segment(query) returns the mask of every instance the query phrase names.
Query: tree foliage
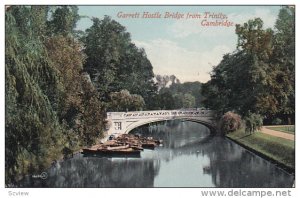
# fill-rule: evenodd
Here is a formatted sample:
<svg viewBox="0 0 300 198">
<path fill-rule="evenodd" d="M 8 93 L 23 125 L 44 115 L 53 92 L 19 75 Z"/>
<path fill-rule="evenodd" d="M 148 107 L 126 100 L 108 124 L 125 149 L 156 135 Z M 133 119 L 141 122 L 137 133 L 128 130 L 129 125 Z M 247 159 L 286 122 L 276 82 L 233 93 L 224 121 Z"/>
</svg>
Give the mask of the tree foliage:
<svg viewBox="0 0 300 198">
<path fill-rule="evenodd" d="M 155 74 L 155 79 L 157 84 L 158 90 L 162 90 L 160 89 L 168 87 L 168 85 L 171 85 L 180 84 L 180 80 L 174 75 L 161 75 L 157 74 L 156 76 Z"/>
<path fill-rule="evenodd" d="M 6 99 L 5 126 L 5 155 L 6 182 L 14 182 L 22 175 L 35 172 L 44 169 L 54 160 L 60 158 L 66 149 L 73 151 L 84 145 L 92 144 L 101 135 L 104 120 L 103 109 L 98 93 L 93 86 L 91 82 L 86 79 L 82 72 L 85 56 L 82 50 L 82 44 L 74 38 L 74 28 L 78 18 L 77 9 L 73 6 L 60 6 L 56 7 L 40 6 L 11 6 L 5 15 L 6 30 L 5 45 L 5 95 Z"/>
<path fill-rule="evenodd" d="M 155 95 L 156 89 L 153 79 L 154 75 L 152 66 L 146 55 L 144 49 L 137 48 L 131 40 L 130 35 L 126 30 L 126 28 L 114 20 L 107 16 L 103 19 L 93 18 L 93 25 L 86 30 L 86 35 L 83 39 L 85 46 L 84 52 L 86 53 L 87 57 L 84 67 L 86 71 L 90 74 L 93 82 L 100 94 L 102 100 L 109 102 L 110 93 L 115 92 L 119 92 L 124 89 L 128 90 L 131 93 L 141 95 L 147 104 L 151 104 L 151 101 Z"/>
<path fill-rule="evenodd" d="M 222 114 L 233 110 L 245 117 L 248 111 L 265 116 L 265 121 L 268 122 L 277 117 L 284 119 L 286 123 L 290 123 L 294 119 L 295 87 L 295 31 L 294 26 L 295 22 L 294 7 L 282 7 L 279 13 L 277 21 L 274 29 L 264 29 L 262 20 L 257 18 L 240 25 L 236 25 L 236 33 L 238 38 L 237 49 L 234 53 L 224 55 L 222 61 L 215 67 L 211 73 L 211 79 L 203 86 L 202 93 L 205 97 L 204 102 L 206 106 L 217 110 Z"/>
<path fill-rule="evenodd" d="M 139 95 L 135 94 L 129 94 L 131 93 L 127 90 L 122 90 L 119 92 L 114 92 L 110 93 L 110 99 L 111 101 L 109 107 L 109 111 L 135 111 L 142 110 L 145 105 L 144 99 Z"/>
<path fill-rule="evenodd" d="M 157 94 L 157 88 L 153 80 L 154 75 L 152 66 L 146 55 L 145 51 L 135 46 L 124 26 L 107 16 L 101 20 L 94 17 L 92 26 L 83 33 L 75 29 L 79 17 L 77 6 L 10 6 L 5 15 L 6 30 L 5 45 L 5 89 L 6 105 L 5 136 L 6 144 L 5 148 L 6 156 L 5 166 L 6 170 L 6 183 L 13 183 L 23 175 L 43 170 L 51 164 L 52 160 L 56 160 L 64 155 L 68 156 L 73 152 L 83 146 L 92 145 L 97 139 L 101 138 L 105 123 L 106 109 L 115 111 L 138 110 L 153 107 L 153 101 Z"/>
<path fill-rule="evenodd" d="M 47 51 L 44 46 L 42 41 L 33 35 L 40 32 L 33 31 L 41 27 L 35 23 L 28 23 L 34 20 L 35 16 L 37 17 L 38 21 L 43 20 L 38 16 L 42 15 L 34 15 L 30 8 L 15 6 L 6 14 L 6 46 L 5 50 L 6 110 L 5 132 L 6 138 L 6 159 L 5 163 L 6 167 L 6 181 L 13 181 L 16 179 L 14 176 L 31 171 L 37 168 L 42 168 L 44 164 L 40 162 L 47 159 L 54 153 L 50 152 L 55 149 L 60 149 L 62 146 L 59 141 L 62 130 L 54 110 L 57 109 L 57 104 L 58 98 L 52 95 L 61 92 L 61 87 L 59 81 L 56 75 L 56 70 L 52 63 L 47 57 Z"/>
<path fill-rule="evenodd" d="M 158 84 L 159 94 L 158 92 L 157 101 L 157 108 L 162 109 L 171 109 L 190 108 L 201 107 L 202 105 L 202 97 L 201 92 L 202 84 L 199 82 L 188 82 L 180 83 L 180 80 L 174 75 L 169 76 L 167 75 L 162 76 L 160 75 L 156 75 L 156 80 Z"/>
<path fill-rule="evenodd" d="M 261 115 L 249 112 L 248 113 L 244 118 L 245 122 L 245 131 L 249 133 L 252 133 L 258 130 L 262 127 L 263 123 L 263 119 Z"/>
</svg>

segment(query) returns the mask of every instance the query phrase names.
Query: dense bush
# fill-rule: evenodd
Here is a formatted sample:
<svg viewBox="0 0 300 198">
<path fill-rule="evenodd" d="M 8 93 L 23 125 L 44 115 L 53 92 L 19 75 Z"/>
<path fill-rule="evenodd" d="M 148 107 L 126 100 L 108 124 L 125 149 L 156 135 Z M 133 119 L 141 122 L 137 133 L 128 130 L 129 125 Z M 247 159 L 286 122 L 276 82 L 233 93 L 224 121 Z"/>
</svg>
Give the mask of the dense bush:
<svg viewBox="0 0 300 198">
<path fill-rule="evenodd" d="M 272 120 L 272 124 L 275 125 L 279 125 L 283 123 L 283 121 L 279 118 L 274 118 L 276 119 Z"/>
<path fill-rule="evenodd" d="M 244 117 L 245 124 L 246 126 L 245 131 L 249 133 L 252 133 L 258 130 L 262 127 L 263 123 L 263 117 L 261 115 L 253 113 L 248 113 L 247 116 Z"/>
<path fill-rule="evenodd" d="M 235 131 L 241 127 L 242 123 L 241 117 L 237 114 L 229 111 L 222 116 L 221 121 L 221 130 L 223 134 L 227 134 L 227 133 Z"/>
</svg>

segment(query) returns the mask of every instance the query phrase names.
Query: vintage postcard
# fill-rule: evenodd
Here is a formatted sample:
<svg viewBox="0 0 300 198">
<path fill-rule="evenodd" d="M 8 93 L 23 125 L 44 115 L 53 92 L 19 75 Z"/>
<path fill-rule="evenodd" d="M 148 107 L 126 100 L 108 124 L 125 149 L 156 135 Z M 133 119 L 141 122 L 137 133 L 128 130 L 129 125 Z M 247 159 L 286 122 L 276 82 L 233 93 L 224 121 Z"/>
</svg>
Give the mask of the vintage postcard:
<svg viewBox="0 0 300 198">
<path fill-rule="evenodd" d="M 295 5 L 98 5 L 5 5 L 5 187 L 10 188 L 152 188 L 160 187 L 185 188 L 290 188 L 295 187 Z M 253 191 L 225 191 L 217 196 L 252 196 Z M 283 189 L 272 194 L 262 194 L 258 196 L 289 196 L 289 189 Z"/>
</svg>

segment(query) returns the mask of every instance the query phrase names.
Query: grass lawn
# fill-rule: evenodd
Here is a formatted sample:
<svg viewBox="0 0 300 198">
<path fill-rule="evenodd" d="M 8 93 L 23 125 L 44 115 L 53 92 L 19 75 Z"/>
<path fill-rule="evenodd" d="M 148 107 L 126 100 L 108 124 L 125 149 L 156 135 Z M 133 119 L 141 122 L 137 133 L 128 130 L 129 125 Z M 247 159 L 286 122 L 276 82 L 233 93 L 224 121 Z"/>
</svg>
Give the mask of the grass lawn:
<svg viewBox="0 0 300 198">
<path fill-rule="evenodd" d="M 290 168 L 296 169 L 295 168 L 295 142 L 293 141 L 277 137 L 272 136 L 258 132 L 255 133 L 250 135 L 241 130 L 228 134 L 227 136 L 243 145 L 252 149 Z"/>
<path fill-rule="evenodd" d="M 289 126 L 277 126 L 265 127 L 269 129 L 278 131 L 287 133 L 291 134 L 295 134 L 295 126 L 293 125 Z"/>
</svg>

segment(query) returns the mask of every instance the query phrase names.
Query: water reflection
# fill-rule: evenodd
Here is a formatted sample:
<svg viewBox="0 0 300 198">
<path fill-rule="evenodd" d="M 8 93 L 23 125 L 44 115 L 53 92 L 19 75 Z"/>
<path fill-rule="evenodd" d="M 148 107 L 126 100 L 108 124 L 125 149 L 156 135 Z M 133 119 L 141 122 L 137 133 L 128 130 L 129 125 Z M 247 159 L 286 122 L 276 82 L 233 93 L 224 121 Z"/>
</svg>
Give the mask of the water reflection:
<svg viewBox="0 0 300 198">
<path fill-rule="evenodd" d="M 23 182 L 24 186 L 21 187 L 76 187 L 142 187 L 152 187 L 153 185 L 154 178 L 157 174 L 159 169 L 159 160 L 145 160 L 121 158 L 114 159 L 110 158 L 102 158 L 88 157 L 84 158 L 79 155 L 74 158 L 58 164 L 52 168 L 48 171 L 48 178 L 44 180 L 42 179 L 33 179 L 29 177 Z"/>
<path fill-rule="evenodd" d="M 71 159 L 58 163 L 47 171 L 49 177 L 44 180 L 27 177 L 20 183 L 20 187 L 292 187 L 293 177 L 270 163 L 255 155 L 236 144 L 224 138 L 210 136 L 209 130 L 205 127 L 196 123 L 175 121 L 170 121 L 155 125 L 143 127 L 132 132 L 163 139 L 164 145 L 153 150 L 147 150 L 143 151 L 140 158 L 109 158 L 85 157 L 78 155 Z"/>
</svg>

